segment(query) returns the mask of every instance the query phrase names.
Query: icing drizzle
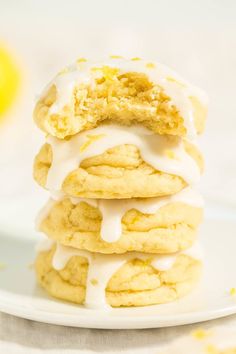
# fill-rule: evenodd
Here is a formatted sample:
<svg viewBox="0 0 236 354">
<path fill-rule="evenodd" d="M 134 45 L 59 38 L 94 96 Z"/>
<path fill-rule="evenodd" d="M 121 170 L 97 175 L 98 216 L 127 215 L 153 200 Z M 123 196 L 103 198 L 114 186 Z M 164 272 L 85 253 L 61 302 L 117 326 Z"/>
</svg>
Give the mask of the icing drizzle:
<svg viewBox="0 0 236 354">
<path fill-rule="evenodd" d="M 143 160 L 157 170 L 182 177 L 187 183 L 192 184 L 197 182 L 200 177 L 200 170 L 196 162 L 185 150 L 182 139 L 178 138 L 171 138 L 167 136 L 157 135 L 143 127 L 137 126 L 128 127 L 113 124 L 109 125 L 102 125 L 94 129 L 80 133 L 74 136 L 69 140 L 61 140 L 51 136 L 46 141 L 51 145 L 52 149 L 53 160 L 48 173 L 46 187 L 51 191 L 57 191 L 61 189 L 61 185 L 68 174 L 77 168 L 84 159 L 99 155 L 113 147 L 126 144 L 135 145 L 139 150 Z M 88 141 L 94 138 L 96 138 L 91 143 Z"/>
<path fill-rule="evenodd" d="M 74 205 L 84 202 L 100 210 L 102 217 L 100 235 L 103 240 L 110 243 L 118 241 L 122 233 L 122 219 L 126 212 L 133 209 L 137 210 L 144 214 L 156 214 L 160 208 L 171 203 L 180 202 L 194 207 L 201 208 L 205 205 L 202 196 L 195 190 L 190 187 L 187 187 L 176 194 L 164 197 L 149 198 L 143 199 L 119 199 L 115 200 L 97 199 L 77 198 L 71 197 L 70 200 Z M 51 196 L 54 200 L 50 199 L 43 209 L 39 213 L 36 219 L 36 225 L 38 230 L 40 230 L 40 223 L 46 218 L 54 204 L 66 197 L 63 193 L 55 194 L 55 193 Z"/>
<path fill-rule="evenodd" d="M 79 250 L 74 248 L 61 245 L 57 243 L 55 252 L 52 261 L 52 265 L 55 270 L 62 270 L 66 265 L 72 256 L 78 256 L 86 258 L 89 264 L 87 277 L 85 305 L 91 308 L 104 308 L 109 307 L 106 301 L 106 294 L 105 292 L 108 281 L 117 270 L 125 263 L 133 259 L 150 260 L 153 267 L 160 271 L 165 271 L 171 268 L 175 262 L 178 253 L 171 255 L 153 255 L 134 252 L 130 252 L 122 255 L 107 255 L 91 253 L 87 251 Z M 192 248 L 187 251 L 181 252 L 197 259 L 202 259 L 202 252 L 200 246 L 195 244 Z M 40 247 L 38 249 L 41 253 Z"/>
<path fill-rule="evenodd" d="M 90 205 L 98 208 L 102 214 L 102 220 L 100 233 L 103 240 L 110 243 L 118 241 L 122 233 L 122 218 L 126 212 L 132 209 L 136 209 L 144 214 L 154 214 L 163 206 L 172 203 L 176 202 L 180 202 L 197 207 L 202 208 L 204 203 L 203 199 L 199 193 L 188 186 L 177 194 L 165 197 L 161 197 L 142 199 L 132 199 L 110 200 L 102 199 L 94 200 L 96 199 L 74 198 L 70 198 L 73 204 L 77 204 L 81 202 L 85 202 Z"/>
</svg>

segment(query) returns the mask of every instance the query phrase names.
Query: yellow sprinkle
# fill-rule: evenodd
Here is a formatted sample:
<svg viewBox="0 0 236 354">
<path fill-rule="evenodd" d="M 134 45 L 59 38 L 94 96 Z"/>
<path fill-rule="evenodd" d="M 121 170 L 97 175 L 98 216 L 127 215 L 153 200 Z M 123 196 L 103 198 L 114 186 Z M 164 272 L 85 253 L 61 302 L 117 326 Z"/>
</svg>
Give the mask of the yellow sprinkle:
<svg viewBox="0 0 236 354">
<path fill-rule="evenodd" d="M 3 263 L 0 263 L 0 270 L 4 270 L 6 267 L 7 266 Z"/>
<path fill-rule="evenodd" d="M 135 57 L 130 59 L 133 61 L 140 61 L 142 59 L 138 57 Z"/>
<path fill-rule="evenodd" d="M 65 73 L 69 72 L 69 70 L 66 66 L 66 68 L 63 68 L 59 73 L 59 75 L 65 74 Z"/>
<path fill-rule="evenodd" d="M 191 334 L 194 338 L 198 340 L 202 340 L 208 337 L 212 334 L 210 331 L 206 331 L 200 328 L 198 329 L 197 329 L 192 332 L 191 333 Z"/>
<path fill-rule="evenodd" d="M 100 139 L 104 137 L 107 134 L 102 134 L 98 135 L 87 135 L 88 140 L 83 144 L 82 145 L 79 150 L 81 153 L 85 151 L 91 144 Z"/>
<path fill-rule="evenodd" d="M 182 87 L 186 87 L 186 85 L 184 84 L 172 77 L 166 77 L 166 79 L 167 81 L 175 83 Z"/>
<path fill-rule="evenodd" d="M 85 58 L 78 58 L 77 61 L 77 63 L 87 62 L 87 59 Z"/>
<path fill-rule="evenodd" d="M 114 55 L 110 55 L 110 58 L 113 59 L 123 59 L 123 57 L 122 56 Z"/>
<path fill-rule="evenodd" d="M 206 354 L 215 354 L 219 353 L 217 349 L 214 345 L 209 344 L 209 345 L 206 346 L 205 351 Z"/>
<path fill-rule="evenodd" d="M 236 287 L 235 289 L 234 287 L 230 289 L 230 295 L 232 296 L 236 295 Z"/>
<path fill-rule="evenodd" d="M 91 281 L 90 281 L 92 285 L 96 286 L 98 284 L 98 280 L 96 279 L 91 279 Z"/>
<path fill-rule="evenodd" d="M 156 67 L 154 63 L 147 63 L 146 66 L 148 69 L 154 69 Z"/>
</svg>

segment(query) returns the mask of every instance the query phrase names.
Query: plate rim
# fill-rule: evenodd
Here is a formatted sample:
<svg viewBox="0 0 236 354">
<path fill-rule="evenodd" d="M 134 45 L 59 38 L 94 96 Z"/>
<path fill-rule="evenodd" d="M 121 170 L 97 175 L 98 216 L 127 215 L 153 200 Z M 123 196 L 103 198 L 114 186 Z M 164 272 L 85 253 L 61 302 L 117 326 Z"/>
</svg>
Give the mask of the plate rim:
<svg viewBox="0 0 236 354">
<path fill-rule="evenodd" d="M 0 290 L 0 311 L 7 314 L 21 318 L 43 323 L 64 326 L 95 329 L 142 329 L 168 327 L 192 324 L 220 318 L 231 315 L 236 313 L 236 303 L 223 308 L 206 310 L 192 313 L 193 312 L 171 315 L 152 316 L 152 315 L 130 317 L 122 315 L 123 314 L 113 317 L 111 316 L 112 308 L 110 312 L 104 312 L 103 310 L 82 308 L 78 307 L 76 314 L 51 311 L 40 309 L 34 306 L 26 306 L 19 301 L 23 297 L 26 299 L 32 298 L 29 296 L 20 296 L 6 291 Z M 10 298 L 18 298 L 17 302 L 6 300 L 2 295 L 7 296 L 5 295 L 10 294 Z M 88 312 L 93 312 L 93 316 L 87 316 Z M 95 315 L 99 313 L 99 317 Z M 153 305 L 154 307 L 160 305 Z"/>
</svg>

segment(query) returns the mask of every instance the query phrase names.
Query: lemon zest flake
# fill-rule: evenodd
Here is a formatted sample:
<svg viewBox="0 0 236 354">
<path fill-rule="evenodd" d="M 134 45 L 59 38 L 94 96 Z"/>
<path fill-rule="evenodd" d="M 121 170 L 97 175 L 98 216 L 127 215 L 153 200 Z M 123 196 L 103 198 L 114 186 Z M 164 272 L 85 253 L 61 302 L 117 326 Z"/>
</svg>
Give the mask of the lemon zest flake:
<svg viewBox="0 0 236 354">
<path fill-rule="evenodd" d="M 66 67 L 64 68 L 63 69 L 59 71 L 58 75 L 62 75 L 68 73 L 69 71 L 70 70 Z"/>
<path fill-rule="evenodd" d="M 167 81 L 175 83 L 182 87 L 186 87 L 187 86 L 183 83 L 179 81 L 172 77 L 166 77 L 166 79 Z"/>
<path fill-rule="evenodd" d="M 96 279 L 91 279 L 90 281 L 92 285 L 96 286 L 97 284 L 98 286 L 98 280 Z"/>
<path fill-rule="evenodd" d="M 140 61 L 142 59 L 138 57 L 134 57 L 130 59 L 133 61 Z"/>
<path fill-rule="evenodd" d="M 102 66 L 104 67 L 95 67 L 91 68 L 91 71 L 95 71 L 93 72 L 100 71 L 102 73 L 103 77 L 107 80 L 114 80 L 114 79 L 117 75 L 119 73 L 119 69 L 114 67 L 106 66 Z"/>
<path fill-rule="evenodd" d="M 235 296 L 236 294 L 236 288 L 234 287 L 233 286 L 230 290 L 230 294 L 231 296 Z"/>
<path fill-rule="evenodd" d="M 219 353 L 217 349 L 214 345 L 210 344 L 206 346 L 205 351 L 206 354 L 217 354 Z"/>
<path fill-rule="evenodd" d="M 146 68 L 151 69 L 153 69 L 157 66 L 155 64 L 150 62 L 151 63 L 147 63 L 146 66 Z"/>
<path fill-rule="evenodd" d="M 0 263 L 0 270 L 4 270 L 6 268 L 6 264 L 2 263 Z"/>
<path fill-rule="evenodd" d="M 192 337 L 198 340 L 203 340 L 213 334 L 212 333 L 211 331 L 207 331 L 203 329 L 199 328 L 197 329 L 192 332 L 191 333 Z"/>
<path fill-rule="evenodd" d="M 78 63 L 87 62 L 87 59 L 82 57 L 83 58 L 79 58 L 75 61 Z"/>
<path fill-rule="evenodd" d="M 79 150 L 81 153 L 85 151 L 91 144 L 100 139 L 104 137 L 105 135 L 106 137 L 106 134 L 92 135 L 87 134 L 89 135 L 85 136 L 89 139 L 83 144 L 82 145 L 79 149 Z"/>
<path fill-rule="evenodd" d="M 169 150 L 165 150 L 164 153 L 168 158 L 173 159 L 178 159 L 175 153 L 173 152 L 175 151 Z"/>
<path fill-rule="evenodd" d="M 110 55 L 110 58 L 113 59 L 123 59 L 123 57 L 118 55 Z"/>
</svg>

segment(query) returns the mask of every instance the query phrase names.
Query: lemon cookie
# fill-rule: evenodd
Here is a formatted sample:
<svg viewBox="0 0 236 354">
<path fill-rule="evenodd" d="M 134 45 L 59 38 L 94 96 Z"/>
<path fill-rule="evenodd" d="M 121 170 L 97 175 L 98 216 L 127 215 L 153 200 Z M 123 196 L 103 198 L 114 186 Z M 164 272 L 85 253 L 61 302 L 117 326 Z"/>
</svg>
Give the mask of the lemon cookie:
<svg viewBox="0 0 236 354">
<path fill-rule="evenodd" d="M 35 160 L 34 167 L 34 177 L 37 182 L 51 191 L 62 191 L 70 196 L 90 198 L 103 198 L 110 199 L 163 196 L 176 193 L 185 187 L 198 181 L 203 167 L 203 161 L 198 148 L 187 140 L 183 141 L 177 137 L 163 136 L 152 133 L 141 127 L 137 126 L 128 127 L 113 125 L 104 125 L 87 132 L 80 133 L 70 139 L 63 141 L 56 138 L 49 137 L 47 143 L 42 147 Z"/>
<path fill-rule="evenodd" d="M 201 269 L 201 261 L 196 258 L 194 251 L 184 254 L 178 254 L 174 256 L 156 256 L 131 253 L 124 255 L 108 255 L 94 254 L 84 251 L 58 245 L 53 245 L 48 248 L 39 250 L 35 263 L 35 267 L 38 280 L 42 287 L 51 295 L 57 298 L 80 304 L 84 304 L 90 307 L 104 307 L 109 305 L 113 307 L 130 306 L 141 306 L 164 303 L 172 301 L 186 294 L 192 289 L 199 277 Z"/>
<path fill-rule="evenodd" d="M 197 228 L 202 219 L 203 213 L 203 201 L 200 195 L 195 191 L 189 188 L 187 188 L 173 196 L 158 198 L 117 200 L 103 200 L 64 198 L 58 201 L 51 199 L 42 210 L 39 214 L 37 220 L 37 226 L 38 230 L 44 233 L 50 238 L 64 245 L 95 252 L 111 254 L 114 253 L 123 253 L 129 251 L 135 251 L 149 253 L 173 253 L 190 247 L 194 243 Z"/>
<path fill-rule="evenodd" d="M 45 89 L 36 105 L 34 112 L 34 118 L 37 125 L 45 132 L 62 139 L 82 131 L 92 129 L 104 121 L 109 121 L 129 125 L 139 123 L 159 134 L 168 134 L 180 136 L 192 136 L 203 131 L 206 117 L 207 101 L 205 94 L 199 89 L 189 84 L 167 67 L 158 63 L 141 60 L 128 60 L 120 58 L 112 58 L 106 61 L 92 62 L 80 58 L 75 64 L 62 70 L 50 83 Z"/>
</svg>

